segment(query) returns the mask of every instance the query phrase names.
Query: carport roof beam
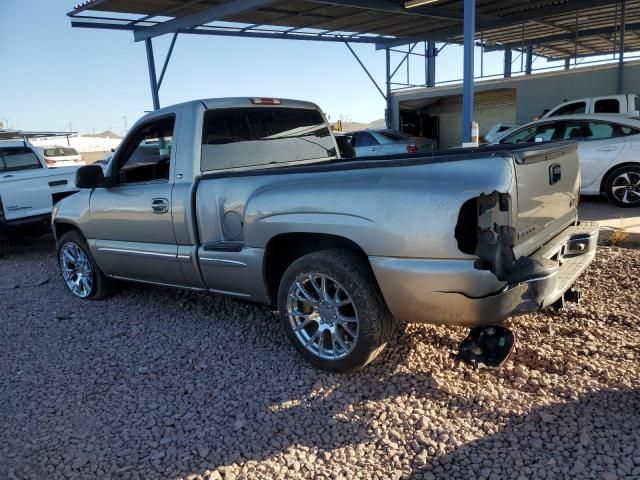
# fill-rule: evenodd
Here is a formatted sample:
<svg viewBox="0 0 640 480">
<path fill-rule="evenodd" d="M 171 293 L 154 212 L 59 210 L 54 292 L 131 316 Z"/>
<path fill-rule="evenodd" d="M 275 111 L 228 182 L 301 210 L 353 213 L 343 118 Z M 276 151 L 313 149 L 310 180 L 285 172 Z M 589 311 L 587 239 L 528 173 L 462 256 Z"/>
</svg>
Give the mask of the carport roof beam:
<svg viewBox="0 0 640 480">
<path fill-rule="evenodd" d="M 399 0 L 100 0 L 88 0 L 69 13 L 74 26 L 98 28 L 121 28 L 110 26 L 130 22 L 137 39 L 173 32 L 190 33 L 193 29 L 208 35 L 238 36 L 300 40 L 341 41 L 341 37 L 349 37 L 351 42 L 374 43 L 383 49 L 430 40 L 459 44 L 463 43 L 463 0 L 449 0 L 408 9 Z M 605 33 L 582 40 L 577 53 L 580 57 L 593 53 L 610 54 L 613 35 L 616 29 L 614 11 L 619 0 L 500 0 L 500 2 L 479 2 L 476 8 L 477 29 L 483 33 L 486 46 L 503 45 L 521 45 L 522 36 L 518 26 L 525 25 L 527 42 L 560 34 L 571 34 L 575 29 L 569 18 L 577 11 L 581 12 L 580 32 L 604 29 Z M 575 38 L 548 44 L 534 44 L 534 54 L 539 55 L 545 46 L 545 57 L 564 58 L 568 51 L 573 51 Z M 640 18 L 640 0 L 627 0 L 629 23 L 638 22 Z M 627 50 L 640 49 L 640 42 L 632 35 L 627 40 Z M 300 37 L 282 35 L 288 33 L 305 35 Z"/>
<path fill-rule="evenodd" d="M 272 3 L 274 0 L 232 0 L 232 1 L 219 5 L 210 8 L 205 10 L 181 17 L 176 18 L 156 25 L 135 31 L 134 36 L 135 41 L 140 41 L 169 33 L 174 33 L 186 29 L 194 28 L 198 26 L 218 20 L 223 20 L 234 15 Z"/>
</svg>

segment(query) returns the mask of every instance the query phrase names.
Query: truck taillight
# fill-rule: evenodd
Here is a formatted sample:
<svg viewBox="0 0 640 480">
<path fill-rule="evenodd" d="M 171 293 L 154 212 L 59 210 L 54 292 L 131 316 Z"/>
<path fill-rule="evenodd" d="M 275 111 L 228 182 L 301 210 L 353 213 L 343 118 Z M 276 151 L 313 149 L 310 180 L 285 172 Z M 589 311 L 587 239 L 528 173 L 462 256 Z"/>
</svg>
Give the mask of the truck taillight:
<svg viewBox="0 0 640 480">
<path fill-rule="evenodd" d="M 45 158 L 45 163 L 49 166 L 54 166 L 56 162 L 53 160 L 52 160 Z"/>
<path fill-rule="evenodd" d="M 251 103 L 257 105 L 281 105 L 281 100 L 272 98 L 251 98 Z"/>
<path fill-rule="evenodd" d="M 84 161 L 82 154 L 81 156 L 80 154 L 76 160 L 75 158 L 75 163 L 83 163 Z"/>
<path fill-rule="evenodd" d="M 418 148 L 416 144 L 410 143 L 412 144 L 407 145 L 406 149 L 408 153 L 416 153 L 418 152 Z"/>
</svg>

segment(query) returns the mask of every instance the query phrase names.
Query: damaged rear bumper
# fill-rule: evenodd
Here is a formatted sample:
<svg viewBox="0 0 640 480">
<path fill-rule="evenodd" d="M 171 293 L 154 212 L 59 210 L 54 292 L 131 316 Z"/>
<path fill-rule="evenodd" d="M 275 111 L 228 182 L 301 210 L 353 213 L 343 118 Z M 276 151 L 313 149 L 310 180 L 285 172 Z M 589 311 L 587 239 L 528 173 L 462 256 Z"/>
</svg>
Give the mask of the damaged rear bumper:
<svg viewBox="0 0 640 480">
<path fill-rule="evenodd" d="M 495 324 L 510 316 L 533 312 L 546 308 L 562 298 L 595 257 L 598 235 L 598 223 L 584 222 L 567 228 L 524 261 L 516 264 L 517 268 L 501 281 L 489 271 L 476 269 L 473 260 L 405 259 L 381 257 L 370 257 L 372 267 L 388 306 L 394 316 L 402 321 L 471 326 Z"/>
</svg>

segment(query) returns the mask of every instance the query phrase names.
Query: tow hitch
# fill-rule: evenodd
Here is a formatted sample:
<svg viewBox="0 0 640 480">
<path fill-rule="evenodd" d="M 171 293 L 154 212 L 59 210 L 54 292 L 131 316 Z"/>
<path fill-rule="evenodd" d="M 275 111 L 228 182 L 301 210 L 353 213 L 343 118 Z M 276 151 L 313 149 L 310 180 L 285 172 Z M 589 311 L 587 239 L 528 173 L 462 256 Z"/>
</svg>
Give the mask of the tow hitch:
<svg viewBox="0 0 640 480">
<path fill-rule="evenodd" d="M 567 303 L 573 303 L 577 304 L 580 302 L 581 294 L 580 289 L 572 287 L 566 291 L 551 307 L 557 310 L 561 310 L 565 307 Z"/>
<path fill-rule="evenodd" d="M 473 328 L 468 335 L 460 344 L 458 353 L 455 358 L 461 360 L 477 368 L 497 369 L 505 363 L 513 351 L 516 339 L 515 333 L 505 327 L 494 325 L 482 326 Z"/>
</svg>

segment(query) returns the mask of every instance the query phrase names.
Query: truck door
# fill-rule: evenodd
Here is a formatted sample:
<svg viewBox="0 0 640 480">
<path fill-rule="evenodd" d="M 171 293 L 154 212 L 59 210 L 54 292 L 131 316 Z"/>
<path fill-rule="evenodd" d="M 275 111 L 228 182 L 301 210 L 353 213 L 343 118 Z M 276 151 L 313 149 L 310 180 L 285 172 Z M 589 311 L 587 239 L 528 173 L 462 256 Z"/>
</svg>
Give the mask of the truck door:
<svg viewBox="0 0 640 480">
<path fill-rule="evenodd" d="M 106 273 L 113 276 L 134 280 L 159 282 L 171 285 L 182 285 L 184 280 L 177 258 L 177 244 L 172 223 L 172 202 L 173 178 L 170 173 L 174 170 L 176 151 L 172 148 L 174 135 L 175 116 L 171 115 L 151 120 L 139 126 L 127 138 L 114 157 L 109 188 L 95 188 L 90 201 L 91 228 L 87 233 L 91 240 L 95 240 L 94 251 L 97 261 Z"/>
</svg>

